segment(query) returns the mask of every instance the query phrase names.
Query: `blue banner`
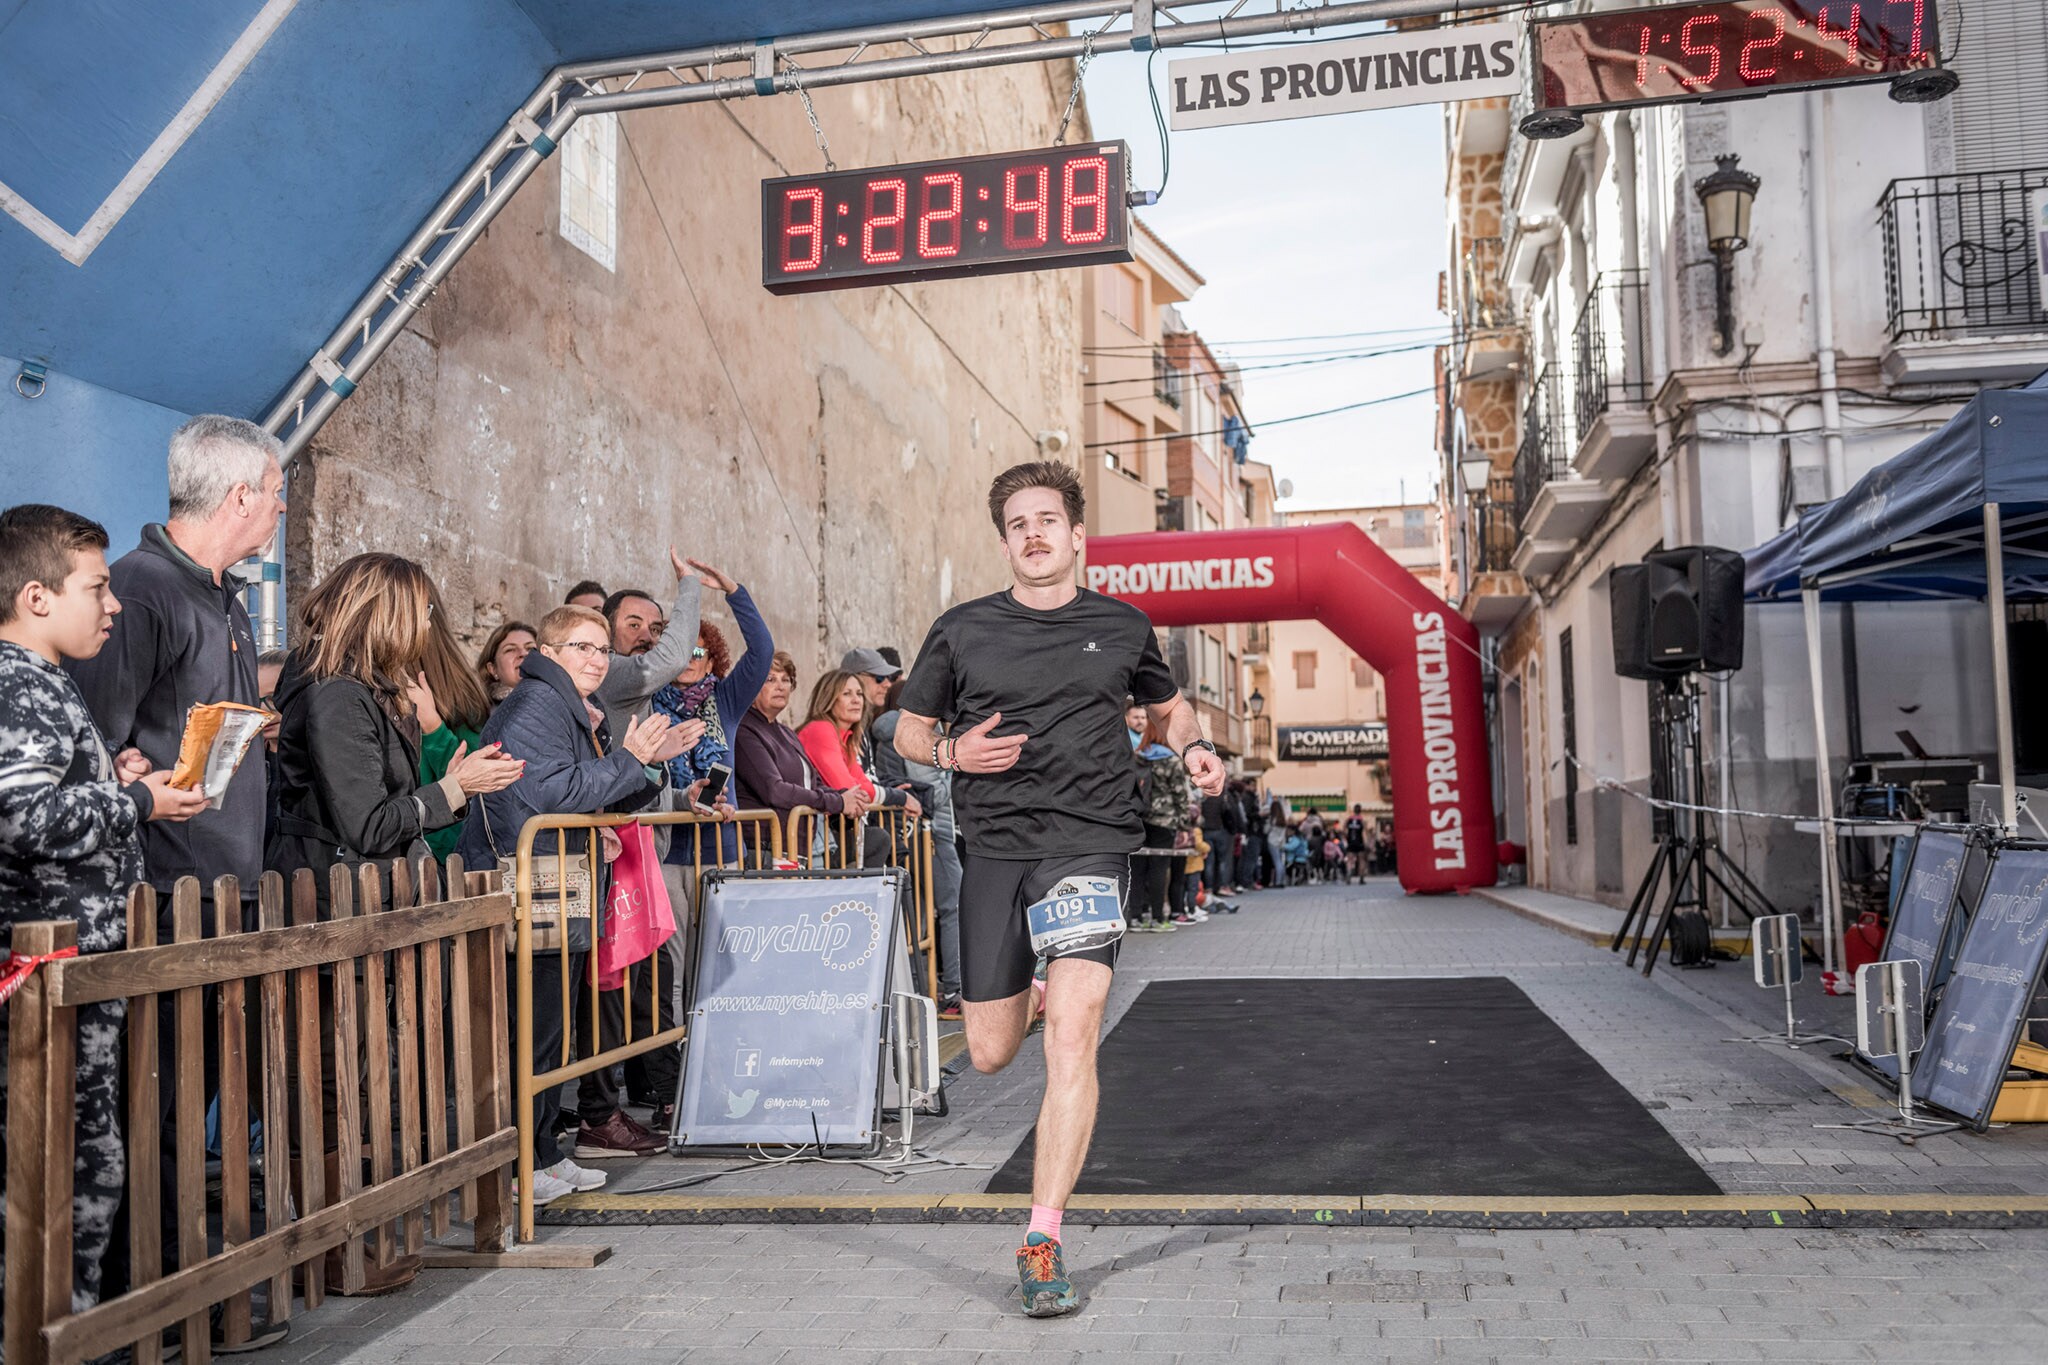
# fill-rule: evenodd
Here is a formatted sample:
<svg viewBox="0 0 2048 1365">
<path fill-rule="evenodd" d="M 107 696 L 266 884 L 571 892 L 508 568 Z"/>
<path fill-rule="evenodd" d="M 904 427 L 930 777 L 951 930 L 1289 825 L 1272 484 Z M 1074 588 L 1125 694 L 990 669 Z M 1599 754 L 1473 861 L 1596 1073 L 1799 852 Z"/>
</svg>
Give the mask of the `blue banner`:
<svg viewBox="0 0 2048 1365">
<path fill-rule="evenodd" d="M 878 1142 L 882 1050 L 890 968 L 897 935 L 900 873 L 709 874 L 705 876 L 676 1141 L 688 1147 L 776 1145 L 871 1148 Z"/>
<path fill-rule="evenodd" d="M 2048 846 L 2005 847 L 1997 850 L 1927 1034 L 1925 1052 L 1914 1062 L 1915 1088 L 1919 1096 L 1983 1127 L 1996 1100 L 2048 954 Z"/>
</svg>

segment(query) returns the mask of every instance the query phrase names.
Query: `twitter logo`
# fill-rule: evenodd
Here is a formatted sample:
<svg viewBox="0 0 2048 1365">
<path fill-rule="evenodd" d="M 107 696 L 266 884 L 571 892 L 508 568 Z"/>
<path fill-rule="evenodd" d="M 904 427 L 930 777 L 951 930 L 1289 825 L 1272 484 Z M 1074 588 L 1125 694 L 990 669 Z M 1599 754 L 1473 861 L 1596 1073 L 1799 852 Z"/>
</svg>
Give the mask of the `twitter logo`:
<svg viewBox="0 0 2048 1365">
<path fill-rule="evenodd" d="M 728 1094 L 728 1118 L 735 1119 L 746 1117 L 752 1110 L 759 1095 L 758 1090 L 751 1088 L 737 1094 Z"/>
</svg>

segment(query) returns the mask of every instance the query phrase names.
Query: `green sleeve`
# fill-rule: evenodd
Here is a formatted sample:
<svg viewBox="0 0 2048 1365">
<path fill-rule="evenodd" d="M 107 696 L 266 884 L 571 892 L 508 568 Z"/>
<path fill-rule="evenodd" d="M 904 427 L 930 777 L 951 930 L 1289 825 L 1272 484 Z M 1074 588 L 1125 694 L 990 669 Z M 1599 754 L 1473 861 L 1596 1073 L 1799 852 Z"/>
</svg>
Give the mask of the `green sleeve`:
<svg viewBox="0 0 2048 1365">
<path fill-rule="evenodd" d="M 422 738 L 419 768 L 421 785 L 426 786 L 439 781 L 446 775 L 459 746 L 466 744 L 473 750 L 480 744 L 480 736 L 472 731 L 445 724 Z M 444 861 L 455 852 L 463 829 L 463 821 L 459 819 L 447 826 L 427 832 L 424 838 L 437 861 Z"/>
</svg>

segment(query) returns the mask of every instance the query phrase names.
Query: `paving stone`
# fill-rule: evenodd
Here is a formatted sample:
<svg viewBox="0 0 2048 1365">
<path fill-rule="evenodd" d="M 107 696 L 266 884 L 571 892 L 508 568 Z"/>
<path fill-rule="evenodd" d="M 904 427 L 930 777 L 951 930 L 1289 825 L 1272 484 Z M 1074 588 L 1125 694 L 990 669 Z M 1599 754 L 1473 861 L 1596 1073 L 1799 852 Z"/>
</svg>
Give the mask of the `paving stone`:
<svg viewBox="0 0 2048 1365">
<path fill-rule="evenodd" d="M 1077 1316 L 1042 1323 L 1021 1318 L 1013 1294 L 1014 1225 L 620 1226 L 555 1230 L 564 1240 L 612 1246 L 612 1260 L 592 1272 L 434 1271 L 387 1300 L 334 1301 L 295 1320 L 293 1338 L 264 1356 L 265 1365 L 364 1365 L 457 1358 L 506 1365 L 935 1362 L 1179 1362 L 1498 1360 L 1818 1360 L 2037 1362 L 2048 1358 L 2048 1230 L 1615 1229 L 1534 1231 L 1286 1226 L 1095 1226 L 1069 1221 L 1069 1261 L 1087 1300 Z M 1855 1133 L 1816 1134 L 1811 1125 L 1857 1114 L 1836 1090 L 1870 1091 L 1870 1081 L 1819 1049 L 1787 1050 L 1720 1040 L 1783 1026 L 1778 997 L 1754 990 L 1744 970 L 1631 973 L 1615 957 L 1477 898 L 1407 898 L 1386 882 L 1247 896 L 1241 915 L 1127 944 L 1108 1012 L 1116 1018 L 1146 980 L 1206 976 L 1500 974 L 1516 982 L 1731 1191 L 1764 1196 L 1798 1190 L 2048 1193 L 2048 1125 L 1924 1140 L 1915 1154 Z M 956 1079 L 949 1118 L 920 1120 L 919 1143 L 952 1157 L 1002 1161 L 1032 1123 L 1043 1064 L 1034 1039 L 1007 1073 Z M 986 1173 L 917 1173 L 891 1184 L 862 1167 L 797 1166 L 725 1175 L 697 1192 L 792 1193 L 971 1189 Z M 732 1162 L 660 1158 L 610 1164 L 616 1188 L 666 1183 Z M 1843 1032 L 1853 1003 L 1819 995 L 1809 978 L 1795 998 L 1804 1029 Z"/>
</svg>

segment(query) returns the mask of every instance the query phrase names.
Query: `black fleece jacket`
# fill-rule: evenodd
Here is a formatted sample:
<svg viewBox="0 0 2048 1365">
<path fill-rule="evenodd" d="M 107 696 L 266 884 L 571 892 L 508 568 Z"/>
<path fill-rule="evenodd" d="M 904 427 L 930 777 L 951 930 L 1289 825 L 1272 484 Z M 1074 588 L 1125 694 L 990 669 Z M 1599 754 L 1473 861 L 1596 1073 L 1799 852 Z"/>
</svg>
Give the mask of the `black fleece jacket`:
<svg viewBox="0 0 2048 1365">
<path fill-rule="evenodd" d="M 175 766 L 189 708 L 202 703 L 260 704 L 256 647 L 250 620 L 233 577 L 220 584 L 175 546 L 160 523 L 145 527 L 139 546 L 111 565 L 111 588 L 124 609 L 114 618 L 110 639 L 95 658 L 65 664 L 112 751 L 135 747 L 160 769 Z M 194 875 L 210 898 L 214 877 L 232 874 L 240 879 L 245 900 L 253 901 L 264 864 L 265 768 L 259 748 L 248 756 L 232 778 L 219 809 L 205 811 L 186 822 L 157 822 L 144 825 L 141 833 L 146 877 L 166 897 L 179 877 Z"/>
</svg>

